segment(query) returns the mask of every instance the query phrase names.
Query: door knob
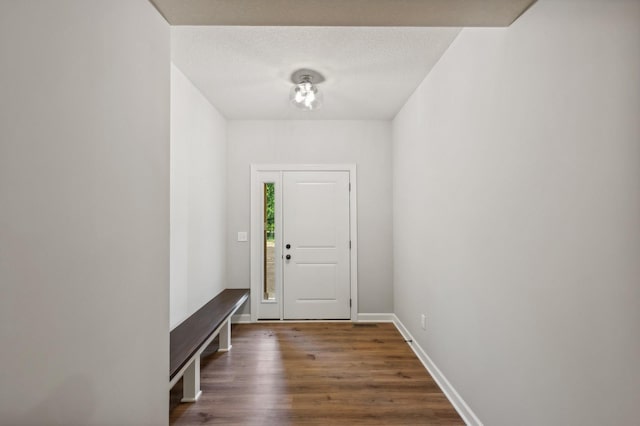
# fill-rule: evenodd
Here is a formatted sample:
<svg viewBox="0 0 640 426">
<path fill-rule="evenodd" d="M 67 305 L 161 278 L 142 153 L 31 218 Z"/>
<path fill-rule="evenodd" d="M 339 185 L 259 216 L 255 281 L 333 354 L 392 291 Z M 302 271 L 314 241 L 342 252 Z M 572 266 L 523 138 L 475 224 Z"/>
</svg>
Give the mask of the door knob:
<svg viewBox="0 0 640 426">
<path fill-rule="evenodd" d="M 291 245 L 290 244 L 286 244 L 285 248 L 288 249 L 292 248 L 291 247 Z"/>
<path fill-rule="evenodd" d="M 291 258 L 291 255 L 289 254 L 288 254 L 284 257 L 288 260 L 292 259 Z"/>
</svg>

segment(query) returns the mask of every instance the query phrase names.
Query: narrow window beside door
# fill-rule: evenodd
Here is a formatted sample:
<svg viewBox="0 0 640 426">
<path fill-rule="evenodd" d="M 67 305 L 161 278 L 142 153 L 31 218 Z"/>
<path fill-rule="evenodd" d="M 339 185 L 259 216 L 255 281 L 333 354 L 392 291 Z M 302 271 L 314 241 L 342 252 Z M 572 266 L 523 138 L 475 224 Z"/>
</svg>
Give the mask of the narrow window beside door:
<svg viewBox="0 0 640 426">
<path fill-rule="evenodd" d="M 263 183 L 263 222 L 264 224 L 263 231 L 263 300 L 275 300 L 276 296 L 275 261 L 275 183 Z"/>
</svg>

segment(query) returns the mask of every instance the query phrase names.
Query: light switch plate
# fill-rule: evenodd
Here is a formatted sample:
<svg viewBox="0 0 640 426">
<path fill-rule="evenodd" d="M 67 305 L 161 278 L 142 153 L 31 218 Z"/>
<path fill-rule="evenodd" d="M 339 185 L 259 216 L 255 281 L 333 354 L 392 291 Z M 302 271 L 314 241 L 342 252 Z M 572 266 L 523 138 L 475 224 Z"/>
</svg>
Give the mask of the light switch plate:
<svg viewBox="0 0 640 426">
<path fill-rule="evenodd" d="M 247 232 L 238 232 L 237 235 L 237 241 L 240 242 L 244 242 L 248 241 L 248 237 Z"/>
</svg>

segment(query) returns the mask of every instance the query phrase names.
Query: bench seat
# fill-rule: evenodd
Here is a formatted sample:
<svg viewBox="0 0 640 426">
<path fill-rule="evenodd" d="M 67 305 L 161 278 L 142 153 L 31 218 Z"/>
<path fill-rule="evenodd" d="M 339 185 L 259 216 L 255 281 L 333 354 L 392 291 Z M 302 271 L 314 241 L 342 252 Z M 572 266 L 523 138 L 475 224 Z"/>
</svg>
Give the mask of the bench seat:
<svg viewBox="0 0 640 426">
<path fill-rule="evenodd" d="M 170 369 L 169 373 L 170 389 L 183 375 L 185 379 L 184 394 L 183 402 L 193 402 L 200 396 L 199 375 L 200 355 L 216 336 L 220 334 L 220 351 L 226 351 L 231 348 L 230 339 L 230 333 L 231 317 L 249 297 L 249 289 L 225 289 L 219 294 L 170 332 Z"/>
</svg>

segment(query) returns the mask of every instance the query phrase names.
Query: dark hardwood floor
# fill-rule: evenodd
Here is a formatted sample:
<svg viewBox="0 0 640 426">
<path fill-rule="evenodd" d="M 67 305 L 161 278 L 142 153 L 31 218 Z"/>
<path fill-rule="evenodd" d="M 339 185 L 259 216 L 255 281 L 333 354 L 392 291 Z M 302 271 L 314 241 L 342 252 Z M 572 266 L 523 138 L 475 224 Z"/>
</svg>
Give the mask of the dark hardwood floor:
<svg viewBox="0 0 640 426">
<path fill-rule="evenodd" d="M 393 324 L 313 323 L 283 323 L 240 324 L 233 327 L 231 352 L 222 353 L 214 352 L 215 347 L 203 354 L 201 377 L 202 397 L 195 403 L 178 404 L 182 384 L 177 384 L 171 392 L 170 421 L 171 425 L 372 425 L 460 425 L 464 423 L 396 329 Z"/>
</svg>

